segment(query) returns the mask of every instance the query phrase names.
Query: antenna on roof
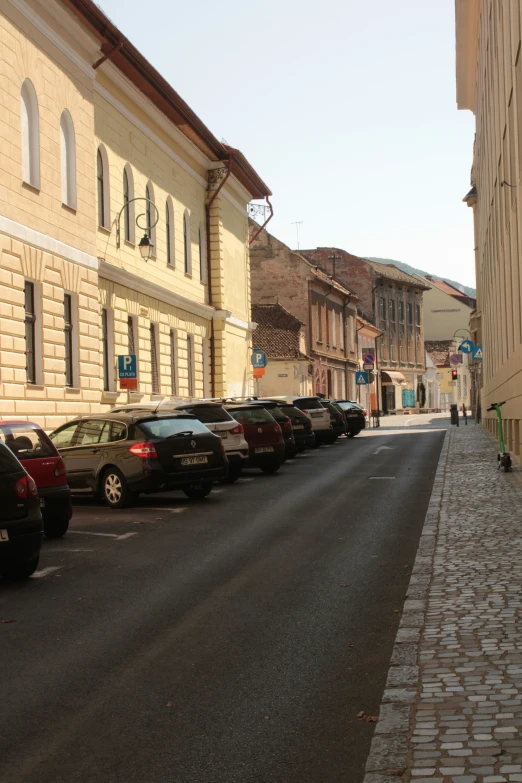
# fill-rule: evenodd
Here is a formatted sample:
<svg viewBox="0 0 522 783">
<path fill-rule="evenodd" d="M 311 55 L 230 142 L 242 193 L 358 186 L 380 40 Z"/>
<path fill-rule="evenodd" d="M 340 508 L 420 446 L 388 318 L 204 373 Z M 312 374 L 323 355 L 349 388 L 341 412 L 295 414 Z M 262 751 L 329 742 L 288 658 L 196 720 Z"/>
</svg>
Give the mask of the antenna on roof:
<svg viewBox="0 0 522 783">
<path fill-rule="evenodd" d="M 292 222 L 291 224 L 296 226 L 297 242 L 297 247 L 298 251 L 300 249 L 299 240 L 299 226 L 304 222 L 302 221 L 294 221 L 296 222 Z"/>
<path fill-rule="evenodd" d="M 155 413 L 157 412 L 159 408 L 162 403 L 166 398 L 164 396 L 159 400 L 158 404 L 154 410 L 153 413 Z"/>
</svg>

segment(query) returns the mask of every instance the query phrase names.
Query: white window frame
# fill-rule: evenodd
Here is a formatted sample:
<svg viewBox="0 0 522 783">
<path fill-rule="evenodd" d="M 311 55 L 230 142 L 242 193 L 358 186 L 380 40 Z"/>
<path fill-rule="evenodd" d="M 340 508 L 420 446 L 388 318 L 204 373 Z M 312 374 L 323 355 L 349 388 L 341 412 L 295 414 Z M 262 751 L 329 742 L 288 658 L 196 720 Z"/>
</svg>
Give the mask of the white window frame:
<svg viewBox="0 0 522 783">
<path fill-rule="evenodd" d="M 185 274 L 192 276 L 192 251 L 191 234 L 190 215 L 188 209 L 185 208 L 183 218 L 183 238 L 184 270 Z"/>
<path fill-rule="evenodd" d="M 102 175 L 103 207 L 102 214 L 103 222 L 99 222 L 99 211 L 100 213 L 99 203 L 97 203 L 97 217 L 98 227 L 106 230 L 110 230 L 110 191 L 109 164 L 107 152 L 104 145 L 99 144 L 96 154 L 96 170 L 97 182 L 96 193 L 98 202 L 98 194 L 99 190 L 98 183 L 98 153 L 100 153 L 102 165 Z"/>
<path fill-rule="evenodd" d="M 168 196 L 166 202 L 166 252 L 166 261 L 169 268 L 174 269 L 176 265 L 175 252 L 175 214 L 173 202 L 171 196 Z"/>
<path fill-rule="evenodd" d="M 122 179 L 122 185 L 124 189 L 124 178 L 126 174 L 129 189 L 128 196 L 128 206 L 124 214 L 124 241 L 128 242 L 133 245 L 135 245 L 135 202 L 132 200 L 135 198 L 134 179 L 133 170 L 129 163 L 126 163 L 124 167 Z M 126 234 L 126 224 L 125 220 L 126 216 L 128 221 L 128 225 L 129 233 L 127 238 Z M 125 203 L 124 199 L 122 207 Z"/>
<path fill-rule="evenodd" d="M 74 124 L 70 113 L 67 109 L 63 109 L 60 119 L 60 138 L 61 160 L 61 176 L 62 204 L 76 211 L 77 203 L 76 170 L 76 148 Z"/>
<path fill-rule="evenodd" d="M 22 181 L 26 184 L 40 190 L 40 147 L 39 124 L 39 110 L 36 92 L 32 81 L 26 77 L 22 85 L 20 94 L 21 108 L 21 141 L 22 163 Z"/>
</svg>

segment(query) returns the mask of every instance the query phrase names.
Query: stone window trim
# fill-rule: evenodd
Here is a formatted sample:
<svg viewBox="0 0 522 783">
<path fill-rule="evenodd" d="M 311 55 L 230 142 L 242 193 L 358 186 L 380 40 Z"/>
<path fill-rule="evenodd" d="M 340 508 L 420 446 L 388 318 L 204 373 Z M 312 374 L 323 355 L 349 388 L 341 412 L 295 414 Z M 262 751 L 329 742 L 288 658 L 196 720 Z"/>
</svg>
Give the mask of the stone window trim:
<svg viewBox="0 0 522 783">
<path fill-rule="evenodd" d="M 150 356 L 151 378 L 151 393 L 158 396 L 161 392 L 160 356 L 159 353 L 159 324 L 151 321 L 149 326 L 150 332 Z"/>
<path fill-rule="evenodd" d="M 22 182 L 39 190 L 40 186 L 40 147 L 39 124 L 39 110 L 36 92 L 32 81 L 26 77 L 22 84 L 20 96 L 21 100 L 21 140 L 22 162 Z"/>
<path fill-rule="evenodd" d="M 187 276 L 192 276 L 192 256 L 191 239 L 190 216 L 188 209 L 185 208 L 183 218 L 183 239 L 184 261 L 184 271 Z"/>
<path fill-rule="evenodd" d="M 207 258 L 206 235 L 204 222 L 201 222 L 199 226 L 198 236 L 199 248 L 200 279 L 201 284 L 206 284 L 208 276 L 207 273 Z"/>
<path fill-rule="evenodd" d="M 171 327 L 170 332 L 170 360 L 171 382 L 171 395 L 176 397 L 178 390 L 178 369 L 177 354 L 178 356 L 177 347 L 177 330 Z"/>
<path fill-rule="evenodd" d="M 186 338 L 187 352 L 187 378 L 188 396 L 192 399 L 195 395 L 195 361 L 194 338 L 193 334 L 188 333 Z"/>
<path fill-rule="evenodd" d="M 74 124 L 70 113 L 67 109 L 63 109 L 60 119 L 60 140 L 61 162 L 61 177 L 62 205 L 76 211 L 77 203 L 76 170 L 76 146 Z"/>
<path fill-rule="evenodd" d="M 152 226 L 156 219 L 156 212 L 154 208 L 155 204 L 155 197 L 153 183 L 149 180 L 146 185 L 145 192 L 145 196 L 147 200 L 145 207 L 146 223 L 148 228 L 150 226 L 149 237 L 153 246 L 151 258 L 156 258 L 158 249 L 156 239 L 156 225 Z"/>
<path fill-rule="evenodd" d="M 109 165 L 107 153 L 104 145 L 100 144 L 97 151 L 97 215 L 98 227 L 110 232 L 110 196 Z"/>
<path fill-rule="evenodd" d="M 103 393 L 117 393 L 115 381 L 115 365 L 114 334 L 114 312 L 111 308 L 104 306 L 101 311 L 101 327 L 102 349 L 102 367 Z"/>
<path fill-rule="evenodd" d="M 166 256 L 167 266 L 173 270 L 175 267 L 175 215 L 173 202 L 171 196 L 169 195 L 166 200 L 165 210 L 166 232 Z"/>
<path fill-rule="evenodd" d="M 123 206 L 127 206 L 123 212 L 124 230 L 124 240 L 132 245 L 135 245 L 135 203 L 133 200 L 135 196 L 134 181 L 134 177 L 132 168 L 129 163 L 126 163 L 123 172 Z"/>
<path fill-rule="evenodd" d="M 79 299 L 76 293 L 64 291 L 64 332 L 65 354 L 65 386 L 69 389 L 80 389 L 79 344 Z"/>
<path fill-rule="evenodd" d="M 208 338 L 203 338 L 202 343 L 202 351 L 203 373 L 203 397 L 206 398 L 210 397 L 210 342 Z"/>
<path fill-rule="evenodd" d="M 42 303 L 42 283 L 26 278 L 24 288 L 25 310 L 24 320 L 25 324 L 26 385 L 43 387 L 43 358 Z"/>
</svg>

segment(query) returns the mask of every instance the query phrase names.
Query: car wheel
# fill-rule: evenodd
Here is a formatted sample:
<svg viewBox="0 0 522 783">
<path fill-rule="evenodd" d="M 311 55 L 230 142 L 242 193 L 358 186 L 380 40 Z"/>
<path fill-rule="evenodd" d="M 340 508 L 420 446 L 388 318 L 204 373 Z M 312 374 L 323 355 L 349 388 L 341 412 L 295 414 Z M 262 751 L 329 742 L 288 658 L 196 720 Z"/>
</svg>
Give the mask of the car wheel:
<svg viewBox="0 0 522 783">
<path fill-rule="evenodd" d="M 129 505 L 133 497 L 129 489 L 126 481 L 121 472 L 115 468 L 109 468 L 104 473 L 102 481 L 102 494 L 105 501 L 109 507 L 117 509 L 125 507 Z"/>
<path fill-rule="evenodd" d="M 357 430 L 352 433 L 351 434 L 352 437 L 354 437 L 358 435 L 359 433 L 360 435 L 361 430 Z"/>
<path fill-rule="evenodd" d="M 241 475 L 242 471 L 241 465 L 230 465 L 228 474 L 226 478 L 222 479 L 222 483 L 226 483 L 231 484 L 237 481 Z"/>
<path fill-rule="evenodd" d="M 190 484 L 184 487 L 183 486 L 183 491 L 188 498 L 196 500 L 203 499 L 209 495 L 212 489 L 212 482 L 203 482 L 200 484 Z"/>
<path fill-rule="evenodd" d="M 44 519 L 44 533 L 47 538 L 59 538 L 64 536 L 68 529 L 69 525 L 69 518 L 64 516 L 54 516 L 48 519 Z"/>
<path fill-rule="evenodd" d="M 275 474 L 279 469 L 281 465 L 282 464 L 278 462 L 276 463 L 272 463 L 262 466 L 261 469 L 265 474 Z"/>
<path fill-rule="evenodd" d="M 38 566 L 39 560 L 39 553 L 36 557 L 24 563 L 13 565 L 3 566 L 1 572 L 3 579 L 10 581 L 16 581 L 26 579 L 33 575 Z"/>
<path fill-rule="evenodd" d="M 317 449 L 320 448 L 321 444 L 321 441 L 316 437 L 314 444 L 312 446 L 313 449 Z"/>
</svg>

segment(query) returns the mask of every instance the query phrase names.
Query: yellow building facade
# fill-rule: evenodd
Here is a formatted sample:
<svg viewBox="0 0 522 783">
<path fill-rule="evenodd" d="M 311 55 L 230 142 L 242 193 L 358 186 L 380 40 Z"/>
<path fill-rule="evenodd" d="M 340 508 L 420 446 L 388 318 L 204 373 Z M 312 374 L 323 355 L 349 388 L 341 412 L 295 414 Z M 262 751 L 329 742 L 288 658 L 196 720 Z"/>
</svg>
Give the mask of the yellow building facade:
<svg viewBox="0 0 522 783">
<path fill-rule="evenodd" d="M 80 413 L 94 412 L 120 401 L 169 397 L 236 395 L 252 392 L 250 298 L 247 205 L 251 199 L 268 197 L 270 192 L 240 152 L 220 143 L 175 92 L 95 5 L 67 0 L 6 0 L 0 13 L 0 31 L 5 87 L 0 94 L 0 387 L 3 415 L 36 419 L 49 429 Z M 130 353 L 137 354 L 138 388 L 132 393 L 119 391 L 116 356 Z M 143 259 L 139 246 L 145 234 L 153 247 L 152 257 Z"/>
<path fill-rule="evenodd" d="M 456 0 L 457 100 L 458 108 L 472 111 L 477 119 L 470 190 L 464 200 L 474 209 L 474 239 L 477 285 L 477 311 L 473 313 L 471 329 L 475 341 L 483 345 L 482 388 L 482 413 L 485 424 L 492 433 L 496 432 L 495 415 L 486 411 L 492 402 L 507 401 L 501 412 L 506 421 L 507 448 L 519 461 L 521 454 L 522 386 L 522 339 L 521 300 L 522 194 L 521 183 L 522 161 L 522 45 L 520 0 Z"/>
</svg>

